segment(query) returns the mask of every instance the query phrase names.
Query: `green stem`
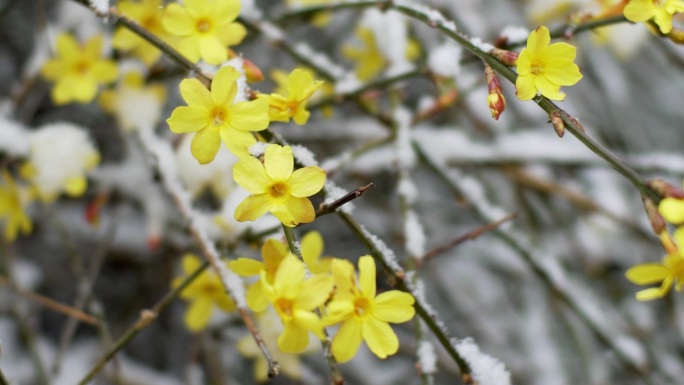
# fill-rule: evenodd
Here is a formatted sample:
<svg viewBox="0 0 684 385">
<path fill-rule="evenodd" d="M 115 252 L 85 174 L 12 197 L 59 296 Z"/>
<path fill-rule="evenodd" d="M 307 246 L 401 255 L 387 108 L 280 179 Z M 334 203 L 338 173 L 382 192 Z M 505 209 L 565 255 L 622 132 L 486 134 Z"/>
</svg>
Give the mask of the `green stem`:
<svg viewBox="0 0 684 385">
<path fill-rule="evenodd" d="M 182 281 L 181 284 L 169 292 L 149 310 L 144 312 L 139 320 L 126 331 L 114 344 L 107 353 L 100 358 L 95 365 L 78 384 L 84 385 L 90 382 L 103 368 L 109 360 L 110 360 L 134 338 L 137 334 L 148 326 L 157 316 L 163 310 L 191 283 L 209 266 L 209 262 L 204 262 L 202 266 L 196 270 Z"/>
</svg>

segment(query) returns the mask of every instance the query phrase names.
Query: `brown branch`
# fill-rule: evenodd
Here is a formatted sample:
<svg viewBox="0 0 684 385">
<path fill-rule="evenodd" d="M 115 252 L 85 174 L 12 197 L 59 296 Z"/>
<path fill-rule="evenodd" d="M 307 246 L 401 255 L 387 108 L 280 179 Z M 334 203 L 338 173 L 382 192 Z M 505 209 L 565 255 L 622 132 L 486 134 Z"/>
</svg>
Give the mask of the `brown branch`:
<svg viewBox="0 0 684 385">
<path fill-rule="evenodd" d="M 421 257 L 416 259 L 416 263 L 421 266 L 436 256 L 445 252 L 452 248 L 470 240 L 474 240 L 483 234 L 497 228 L 501 225 L 516 218 L 518 213 L 512 213 L 501 219 L 496 221 L 474 229 L 464 234 L 457 237 L 443 245 L 434 248 L 426 253 Z"/>
<path fill-rule="evenodd" d="M 368 184 L 360 187 L 348 193 L 342 197 L 333 202 L 329 204 L 321 204 L 317 213 L 316 212 L 316 217 L 318 217 L 335 212 L 338 208 L 345 204 L 350 202 L 355 199 L 359 197 L 369 189 L 376 187 L 373 182 Z"/>
<path fill-rule="evenodd" d="M 61 313 L 69 317 L 77 319 L 83 322 L 97 327 L 100 323 L 98 319 L 79 310 L 39 294 L 17 287 L 15 284 L 5 277 L 0 275 L 0 285 L 8 287 L 17 294 L 25 298 L 35 302 L 47 308 L 56 312 Z"/>
</svg>

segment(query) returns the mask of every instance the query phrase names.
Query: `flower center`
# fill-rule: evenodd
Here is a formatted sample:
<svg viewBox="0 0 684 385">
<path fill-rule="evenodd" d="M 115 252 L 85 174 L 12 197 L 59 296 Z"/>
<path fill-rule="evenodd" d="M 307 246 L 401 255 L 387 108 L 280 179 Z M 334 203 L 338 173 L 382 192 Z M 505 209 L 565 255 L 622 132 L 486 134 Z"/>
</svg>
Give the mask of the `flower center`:
<svg viewBox="0 0 684 385">
<path fill-rule="evenodd" d="M 88 61 L 86 60 L 79 60 L 79 61 L 75 63 L 74 68 L 77 73 L 82 75 L 86 74 L 89 70 L 90 65 Z"/>
<path fill-rule="evenodd" d="M 201 33 L 205 33 L 209 31 L 211 28 L 212 24 L 210 20 L 206 18 L 203 18 L 198 20 L 196 25 L 197 31 Z"/>
<path fill-rule="evenodd" d="M 202 285 L 201 290 L 202 293 L 207 296 L 214 296 L 219 293 L 219 289 L 216 285 L 211 283 L 212 282 L 207 282 Z"/>
<path fill-rule="evenodd" d="M 223 108 L 219 107 L 215 107 L 211 112 L 210 115 L 211 121 L 213 126 L 222 126 L 227 117 L 227 111 Z"/>
<path fill-rule="evenodd" d="M 278 313 L 284 316 L 288 317 L 292 317 L 293 313 L 292 305 L 292 301 L 288 299 L 284 298 L 278 298 L 274 304 Z"/>
<path fill-rule="evenodd" d="M 530 68 L 530 72 L 534 75 L 539 75 L 543 73 L 544 71 L 543 65 L 537 61 L 533 61 L 531 64 Z"/>
<path fill-rule="evenodd" d="M 356 315 L 361 317 L 369 313 L 370 304 L 368 300 L 365 298 L 356 298 L 354 301 L 354 305 L 355 309 L 354 310 Z"/>
<path fill-rule="evenodd" d="M 279 198 L 287 194 L 288 190 L 288 186 L 284 183 L 282 182 L 279 182 L 275 183 L 269 187 L 269 192 L 271 196 L 275 198 Z"/>
</svg>

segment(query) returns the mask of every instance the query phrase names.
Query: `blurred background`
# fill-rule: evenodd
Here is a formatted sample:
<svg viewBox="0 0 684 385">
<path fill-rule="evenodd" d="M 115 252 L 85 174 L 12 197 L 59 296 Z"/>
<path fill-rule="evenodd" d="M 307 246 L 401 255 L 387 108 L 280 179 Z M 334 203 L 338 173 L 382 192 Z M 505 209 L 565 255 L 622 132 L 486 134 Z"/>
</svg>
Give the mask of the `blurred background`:
<svg viewBox="0 0 684 385">
<path fill-rule="evenodd" d="M 276 88 L 273 70 L 288 72 L 303 64 L 270 35 L 259 33 L 264 23 L 282 31 L 282 38 L 313 65 L 313 74 L 329 83 L 309 103 L 313 114 L 306 125 L 272 123 L 270 128 L 291 143 L 306 147 L 337 186 L 346 192 L 372 182 L 376 186 L 354 201 L 353 217 L 388 244 L 402 264 L 414 267 L 419 289 L 454 338 L 473 338 L 480 350 L 506 366 L 513 384 L 672 384 L 684 377 L 683 304 L 676 291 L 661 300 L 637 303 L 633 295 L 640 289 L 626 280 L 623 273 L 636 263 L 659 262 L 664 252 L 648 224 L 638 190 L 568 133 L 559 139 L 537 104 L 516 100 L 514 86 L 501 78 L 507 105 L 499 120 L 491 119 L 482 63 L 434 29 L 397 13 L 384 14 L 372 7 L 297 14 L 299 7 L 326 1 L 242 1 L 242 17 L 249 30 L 246 40 L 231 49 L 259 67 L 267 79 L 249 86 L 266 94 Z M 0 0 L 0 166 L 16 175 L 23 160 L 20 137 L 63 123 L 83 129 L 102 160 L 88 175 L 88 189 L 78 199 L 62 195 L 51 203 L 35 202 L 26 207 L 34 226 L 31 233 L 1 245 L 0 366 L 9 384 L 75 384 L 128 328 L 171 289 L 171 281 L 182 274 L 180 257 L 197 249 L 150 159 L 122 120 L 151 113 L 157 135 L 173 145 L 179 174 L 223 256 L 259 258 L 261 241 L 266 237 L 283 238 L 271 217 L 250 225 L 235 224 L 231 211 L 246 194 L 231 181 L 233 158 L 226 152 L 204 169 L 189 155 L 189 139 L 170 133 L 165 120 L 182 101 L 177 84 L 188 74 L 166 57 L 147 67 L 125 52 L 111 50 L 111 37 L 117 24 L 70 0 Z M 681 46 L 651 33 L 645 25 L 624 23 L 570 36 L 565 41 L 577 47 L 577 61 L 584 78 L 575 86 L 563 88 L 568 97 L 558 105 L 581 121 L 588 133 L 645 178 L 661 178 L 679 187 L 684 174 L 683 135 L 684 52 Z M 208 328 L 199 333 L 189 333 L 183 321 L 188 302 L 176 299 L 120 352 L 94 382 L 104 384 L 255 384 L 254 359 L 236 349 L 239 341 L 248 334 L 237 315 L 216 312 Z M 54 105 L 50 97 L 52 83 L 40 77 L 39 69 L 54 53 L 55 37 L 67 30 L 82 40 L 103 33 L 108 54 L 120 64 L 120 71 L 141 70 L 148 85 L 161 85 L 167 94 L 149 109 L 149 96 L 112 113 L 99 99 L 87 104 Z M 492 43 L 505 37 L 510 44 L 521 43 L 540 24 L 555 30 L 598 14 L 616 2 L 596 0 L 521 1 L 426 0 L 419 3 L 440 11 L 461 33 Z M 395 327 L 401 343 L 398 355 L 380 361 L 363 346 L 353 361 L 339 367 L 348 384 L 462 383 L 457 366 L 417 319 Z M 300 236 L 314 230 L 324 235 L 324 255 L 356 260 L 369 251 L 336 215 L 327 215 L 296 229 Z M 321 352 L 313 347 L 294 370 L 270 381 L 275 384 L 318 384 L 327 382 L 328 370 Z M 31 299 L 28 290 L 97 317 L 98 326 L 80 322 Z M 433 347 L 437 366 L 432 376 L 420 376 L 417 349 L 426 343 Z M 465 234 L 506 217 L 506 223 L 432 256 L 431 251 Z M 363 50 L 375 50 L 382 60 L 376 73 L 362 77 Z M 334 97 L 377 81 L 379 85 L 345 99 Z M 392 281 L 379 273 L 379 287 L 390 290 Z M 389 127 L 377 117 L 387 117 L 397 124 Z M 332 82 L 317 69 L 333 74 Z"/>
</svg>

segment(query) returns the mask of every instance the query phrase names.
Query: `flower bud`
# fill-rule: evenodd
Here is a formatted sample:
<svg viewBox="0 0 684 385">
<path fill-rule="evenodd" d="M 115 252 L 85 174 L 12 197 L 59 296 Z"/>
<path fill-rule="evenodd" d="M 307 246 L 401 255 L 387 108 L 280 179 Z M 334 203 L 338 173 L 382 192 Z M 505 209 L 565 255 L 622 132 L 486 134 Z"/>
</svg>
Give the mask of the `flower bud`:
<svg viewBox="0 0 684 385">
<path fill-rule="evenodd" d="M 518 55 L 517 53 L 499 48 L 495 48 L 487 53 L 496 58 L 504 64 L 508 66 L 514 66 L 516 61 L 517 61 Z"/>
<path fill-rule="evenodd" d="M 500 82 L 491 66 L 485 63 L 484 71 L 489 93 L 487 100 L 493 118 L 497 120 L 505 108 L 506 104 L 505 99 L 501 91 L 501 87 Z"/>
<path fill-rule="evenodd" d="M 259 82 L 265 79 L 262 71 L 254 63 L 247 59 L 243 59 L 243 70 L 244 68 L 246 78 L 248 82 Z"/>
</svg>

